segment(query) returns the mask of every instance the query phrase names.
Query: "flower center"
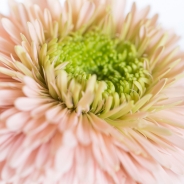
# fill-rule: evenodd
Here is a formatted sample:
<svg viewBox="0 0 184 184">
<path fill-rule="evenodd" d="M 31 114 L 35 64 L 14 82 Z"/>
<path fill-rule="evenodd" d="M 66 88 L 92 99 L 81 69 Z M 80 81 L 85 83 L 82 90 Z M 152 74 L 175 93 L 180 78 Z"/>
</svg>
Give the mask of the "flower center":
<svg viewBox="0 0 184 184">
<path fill-rule="evenodd" d="M 149 84 L 150 80 L 150 74 L 145 67 L 145 58 L 139 57 L 135 45 L 127 41 L 120 41 L 116 38 L 112 39 L 110 36 L 103 34 L 100 30 L 95 29 L 84 34 L 77 32 L 71 34 L 66 37 L 61 41 L 57 42 L 57 52 L 53 53 L 59 57 L 55 63 L 55 68 L 59 65 L 64 62 L 68 62 L 65 68 L 65 70 L 71 78 L 75 78 L 79 83 L 86 80 L 87 81 L 91 75 L 96 75 L 98 81 L 105 81 L 107 85 L 106 95 L 111 95 L 116 92 L 121 96 L 124 95 L 127 100 L 131 99 L 137 101 L 140 96 L 145 92 L 147 84 Z"/>
</svg>

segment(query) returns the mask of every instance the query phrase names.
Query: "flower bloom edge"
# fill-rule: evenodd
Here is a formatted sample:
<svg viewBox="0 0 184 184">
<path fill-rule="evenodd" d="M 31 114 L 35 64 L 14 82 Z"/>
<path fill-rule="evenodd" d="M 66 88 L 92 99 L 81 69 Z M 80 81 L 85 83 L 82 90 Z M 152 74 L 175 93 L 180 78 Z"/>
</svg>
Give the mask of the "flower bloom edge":
<svg viewBox="0 0 184 184">
<path fill-rule="evenodd" d="M 134 3 L 130 12 L 125 16 L 122 11 L 125 6 L 125 1 L 117 0 L 94 0 L 90 1 L 84 0 L 77 1 L 69 0 L 62 7 L 58 0 L 37 1 L 31 0 L 22 4 L 12 1 L 10 4 L 11 14 L 8 18 L 2 16 L 0 28 L 0 137 L 0 181 L 23 184 L 27 182 L 48 184 L 69 183 L 83 184 L 120 183 L 130 184 L 139 183 L 182 183 L 184 167 L 183 154 L 184 156 L 183 121 L 183 102 L 184 90 L 183 85 L 183 55 L 175 45 L 178 39 L 174 33 L 167 33 L 157 25 L 157 15 L 148 19 L 149 6 L 139 12 Z M 119 46 L 129 53 L 136 53 L 136 57 L 131 56 L 134 62 L 138 60 L 143 71 L 132 77 L 131 69 L 127 64 L 127 69 L 123 71 L 126 75 L 121 89 L 106 81 L 98 79 L 98 75 L 86 75 L 76 72 L 78 68 L 70 62 L 77 57 L 64 57 L 70 60 L 64 60 L 63 50 L 71 49 L 71 43 L 67 48 L 68 40 L 75 38 L 72 34 L 79 33 L 76 37 L 82 36 L 94 29 L 94 27 L 100 29 L 101 33 L 119 41 L 124 44 Z M 87 62 L 97 52 L 87 56 Z M 117 57 L 122 59 L 126 54 Z M 125 82 L 133 77 L 130 83 Z M 86 38 L 82 38 L 89 45 Z M 74 66 L 77 68 L 71 73 Z M 113 44 L 109 42 L 108 48 Z M 113 64 L 108 66 L 112 69 Z"/>
</svg>

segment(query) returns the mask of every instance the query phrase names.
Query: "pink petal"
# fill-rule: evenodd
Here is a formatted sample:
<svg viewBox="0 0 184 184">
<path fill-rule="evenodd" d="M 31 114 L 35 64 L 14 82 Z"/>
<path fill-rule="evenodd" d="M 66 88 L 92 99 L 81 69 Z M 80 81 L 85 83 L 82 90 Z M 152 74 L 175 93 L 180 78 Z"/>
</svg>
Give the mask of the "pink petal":
<svg viewBox="0 0 184 184">
<path fill-rule="evenodd" d="M 74 153 L 73 149 L 66 147 L 62 146 L 59 150 L 56 155 L 55 163 L 56 169 L 58 169 L 60 172 L 60 174 L 63 174 L 70 170 L 73 165 Z"/>
<path fill-rule="evenodd" d="M 6 124 L 9 129 L 15 131 L 20 131 L 30 118 L 30 117 L 29 113 L 24 112 L 20 112 L 16 114 L 15 114 L 9 118 L 7 119 Z"/>
<path fill-rule="evenodd" d="M 83 25 L 87 24 L 88 20 L 89 21 L 93 14 L 95 10 L 95 6 L 94 3 L 90 2 L 85 2 L 82 6 L 80 10 L 79 16 L 78 19 L 76 26 L 77 30 L 78 29 Z"/>
<path fill-rule="evenodd" d="M 20 32 L 10 20 L 6 18 L 3 18 L 2 20 L 2 24 L 4 28 L 7 32 L 12 38 L 13 41 L 17 44 L 21 43 Z"/>
<path fill-rule="evenodd" d="M 77 146 L 77 140 L 73 132 L 72 132 L 68 130 L 69 131 L 65 131 L 63 135 L 62 146 L 69 147 L 71 148 Z"/>
<path fill-rule="evenodd" d="M 36 167 L 38 168 L 42 168 L 42 166 L 46 164 L 46 162 L 50 161 L 49 160 L 48 155 L 49 157 L 49 148 L 48 144 L 44 144 L 39 148 L 35 162 Z"/>
<path fill-rule="evenodd" d="M 92 113 L 91 112 L 89 117 L 88 115 L 88 117 L 90 121 L 90 122 L 95 129 L 97 130 L 108 134 L 110 131 L 112 127 L 106 122 L 104 121 L 106 120 L 101 119 L 97 116 Z"/>
<path fill-rule="evenodd" d="M 54 106 L 48 110 L 46 111 L 45 116 L 46 114 L 46 119 L 52 123 L 53 121 L 53 123 L 57 123 L 57 119 L 54 118 L 60 113 L 61 110 L 62 112 L 62 109 L 60 105 L 56 105 Z"/>
<path fill-rule="evenodd" d="M 15 177 L 15 169 L 13 169 L 9 166 L 7 165 L 9 164 L 5 165 L 3 169 L 2 168 L 1 176 L 3 181 L 7 181 L 14 177 Z"/>
<path fill-rule="evenodd" d="M 15 105 L 19 110 L 24 111 L 28 111 L 32 110 L 37 107 L 43 104 L 47 103 L 52 102 L 52 101 L 48 99 L 35 98 L 31 98 L 21 97 L 23 98 L 19 98 L 15 101 Z"/>
<path fill-rule="evenodd" d="M 79 120 L 76 130 L 76 135 L 78 139 L 79 142 L 84 145 L 89 145 L 91 141 L 90 137 L 89 130 L 87 127 L 92 128 L 88 126 L 90 125 L 85 125 L 85 124 L 89 124 L 89 120 L 88 122 L 87 117 L 83 117 L 83 115 L 81 115 L 79 119 Z M 86 129 L 85 127 L 86 126 Z"/>
<path fill-rule="evenodd" d="M 62 144 L 62 135 L 58 132 L 56 132 L 51 141 L 51 149 L 50 150 L 51 154 L 55 155 L 57 151 L 58 151 Z"/>
<path fill-rule="evenodd" d="M 23 96 L 23 94 L 21 90 L 15 90 L 11 89 L 13 90 L 0 90 L 0 95 L 1 97 L 0 102 L 0 106 L 3 105 L 13 105 L 14 101 L 19 97 Z"/>
</svg>

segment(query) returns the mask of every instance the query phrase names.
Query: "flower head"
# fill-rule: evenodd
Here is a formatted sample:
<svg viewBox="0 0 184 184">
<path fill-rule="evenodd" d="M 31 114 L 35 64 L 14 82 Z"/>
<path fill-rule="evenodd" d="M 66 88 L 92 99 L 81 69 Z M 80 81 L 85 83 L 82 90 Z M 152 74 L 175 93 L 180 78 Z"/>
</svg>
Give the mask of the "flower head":
<svg viewBox="0 0 184 184">
<path fill-rule="evenodd" d="M 11 0 L 10 6 L 11 14 L 7 17 L 2 16 L 0 28 L 0 161 L 0 181 L 15 184 L 33 183 L 38 184 L 101 184 L 106 183 L 123 184 L 150 184 L 161 183 L 165 184 L 182 183 L 184 176 L 184 129 L 183 99 L 184 95 L 183 78 L 183 55 L 175 45 L 178 39 L 174 33 L 167 33 L 157 25 L 157 15 L 148 19 L 149 6 L 139 12 L 134 3 L 128 15 L 124 15 L 125 2 L 121 0 L 67 0 L 63 6 L 56 0 L 25 0 L 24 5 Z"/>
</svg>

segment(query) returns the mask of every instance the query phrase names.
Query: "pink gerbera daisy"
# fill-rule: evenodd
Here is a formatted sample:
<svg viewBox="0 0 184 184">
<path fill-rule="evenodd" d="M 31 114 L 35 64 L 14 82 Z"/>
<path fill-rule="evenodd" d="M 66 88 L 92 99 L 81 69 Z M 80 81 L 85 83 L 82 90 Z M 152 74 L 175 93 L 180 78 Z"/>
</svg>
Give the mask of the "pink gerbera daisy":
<svg viewBox="0 0 184 184">
<path fill-rule="evenodd" d="M 179 38 L 172 33 L 167 33 L 157 25 L 157 15 L 148 19 L 149 6 L 139 12 L 134 3 L 128 15 L 124 15 L 125 0 L 67 0 L 63 6 L 56 0 L 26 0 L 23 4 L 10 0 L 10 7 L 11 14 L 7 17 L 1 15 L 0 34 L 0 148 L 0 182 L 7 184 L 182 184 L 184 180 L 184 124 L 183 99 L 184 95 L 183 78 L 184 63 L 183 55 L 175 45 Z"/>
</svg>

